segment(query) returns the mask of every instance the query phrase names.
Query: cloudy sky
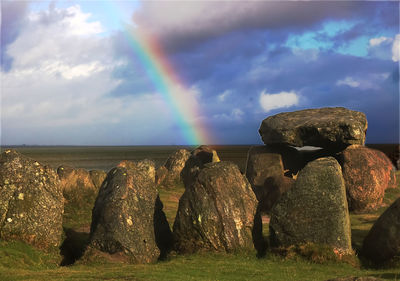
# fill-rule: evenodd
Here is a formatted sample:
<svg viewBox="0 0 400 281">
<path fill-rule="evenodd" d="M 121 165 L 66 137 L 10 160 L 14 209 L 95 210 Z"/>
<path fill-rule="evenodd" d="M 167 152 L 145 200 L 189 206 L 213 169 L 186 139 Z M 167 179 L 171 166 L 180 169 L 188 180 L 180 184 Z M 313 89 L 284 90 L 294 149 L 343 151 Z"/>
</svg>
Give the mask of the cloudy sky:
<svg viewBox="0 0 400 281">
<path fill-rule="evenodd" d="M 185 137 L 185 127 L 207 135 L 201 141 L 222 144 L 254 144 L 261 143 L 258 131 L 262 119 L 280 112 L 311 108 L 341 106 L 366 113 L 369 124 L 367 143 L 399 143 L 399 65 L 400 53 L 399 2 L 329 1 L 286 2 L 258 1 L 254 2 L 238 1 L 120 1 L 2 1 L 1 50 L 1 144 L 82 145 L 101 145 L 192 144 L 194 138 Z M 141 34 L 153 40 L 163 55 L 146 61 L 133 41 L 146 53 L 146 48 L 135 34 Z M 151 66 L 160 58 L 169 66 L 169 72 L 154 72 Z M 169 82 L 166 94 L 157 82 L 157 78 Z M 175 80 L 168 76 L 172 72 Z"/>
</svg>

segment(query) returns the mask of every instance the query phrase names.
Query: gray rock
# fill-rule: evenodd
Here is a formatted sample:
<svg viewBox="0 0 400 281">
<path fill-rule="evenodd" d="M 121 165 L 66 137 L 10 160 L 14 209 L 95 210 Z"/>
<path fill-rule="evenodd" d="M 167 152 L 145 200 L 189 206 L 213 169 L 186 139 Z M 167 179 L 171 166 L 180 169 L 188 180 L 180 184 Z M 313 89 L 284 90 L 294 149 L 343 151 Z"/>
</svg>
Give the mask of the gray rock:
<svg viewBox="0 0 400 281">
<path fill-rule="evenodd" d="M 398 198 L 377 220 L 365 238 L 363 244 L 362 253 L 369 259 L 377 263 L 383 263 L 388 261 L 395 256 L 400 256 L 400 198 Z"/>
<path fill-rule="evenodd" d="M 105 181 L 100 189 L 92 214 L 92 220 L 90 238 L 90 246 L 92 247 L 111 254 L 122 253 L 128 256 L 133 263 L 147 263 L 156 261 L 160 255 L 160 251 L 157 245 L 155 234 L 155 222 L 154 218 L 157 212 L 162 211 L 162 204 L 157 203 L 158 192 L 155 186 L 154 167 L 149 161 L 144 161 L 137 163 L 127 161 L 123 161 L 118 167 L 113 169 L 109 172 Z M 157 221 L 162 216 L 157 215 Z"/>
<path fill-rule="evenodd" d="M 331 157 L 317 159 L 307 164 L 305 168 L 301 170 L 294 186 L 290 190 L 283 194 L 281 198 L 272 209 L 270 223 L 270 238 L 272 247 L 288 247 L 292 245 L 298 245 L 309 242 L 319 244 L 325 244 L 342 253 L 351 253 L 351 238 L 349 214 L 347 204 L 345 187 L 340 166 L 336 160 Z"/>
<path fill-rule="evenodd" d="M 62 227 L 62 217 L 64 209 L 64 203 L 62 191 L 58 177 L 54 170 L 18 153 L 13 150 L 6 150 L 0 157 L 0 238 L 3 240 L 20 240 L 40 248 L 46 249 L 59 246 L 61 241 Z"/>
<path fill-rule="evenodd" d="M 267 118 L 263 120 L 259 130 L 262 139 L 265 144 L 284 144 L 298 147 L 307 146 L 313 146 L 327 148 L 332 148 L 343 147 L 353 144 L 364 144 L 367 127 L 367 121 L 364 113 L 347 109 L 340 107 L 330 108 L 309 109 L 292 112 L 281 113 Z"/>
<path fill-rule="evenodd" d="M 180 252 L 194 252 L 199 250 L 222 251 L 229 252 L 239 248 L 253 248 L 252 235 L 252 230 L 254 217 L 257 205 L 257 200 L 246 178 L 241 174 L 239 169 L 235 164 L 228 162 L 206 163 L 191 184 L 187 186 L 179 202 L 179 206 L 175 221 L 173 228 L 173 233 L 176 240 L 176 249 Z"/>
</svg>

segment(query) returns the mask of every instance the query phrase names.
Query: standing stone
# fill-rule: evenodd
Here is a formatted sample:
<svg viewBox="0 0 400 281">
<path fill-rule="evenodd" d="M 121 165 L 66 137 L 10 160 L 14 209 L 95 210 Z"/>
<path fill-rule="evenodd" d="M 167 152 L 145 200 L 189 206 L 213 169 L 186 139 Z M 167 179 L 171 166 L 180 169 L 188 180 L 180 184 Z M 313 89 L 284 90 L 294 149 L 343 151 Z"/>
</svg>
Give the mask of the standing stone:
<svg viewBox="0 0 400 281">
<path fill-rule="evenodd" d="M 252 230 L 254 217 L 257 205 L 257 200 L 246 178 L 241 174 L 239 169 L 235 164 L 228 162 L 206 163 L 204 167 L 193 181 L 190 186 L 186 186 L 186 189 L 179 202 L 179 206 L 175 221 L 173 228 L 173 233 L 176 240 L 176 247 L 179 252 L 194 252 L 200 250 L 223 251 L 229 252 L 239 248 L 253 248 L 252 239 Z"/>
<path fill-rule="evenodd" d="M 319 244 L 325 244 L 330 246 L 341 253 L 351 253 L 351 239 L 350 224 L 345 187 L 340 165 L 333 157 L 327 157 L 318 159 L 307 164 L 305 168 L 300 172 L 293 188 L 283 194 L 281 198 L 271 211 L 270 228 L 271 238 L 271 245 L 274 247 L 288 247 L 292 245 L 297 245 L 309 242 Z"/>
<path fill-rule="evenodd" d="M 160 251 L 156 244 L 155 234 L 154 217 L 156 209 L 156 202 L 158 195 L 154 182 L 154 162 L 152 166 L 150 161 L 144 161 L 137 163 L 125 161 L 117 167 L 111 170 L 108 174 L 106 179 L 101 187 L 93 210 L 90 240 L 90 246 L 111 254 L 118 253 L 123 253 L 129 257 L 132 262 L 137 263 L 148 263 L 156 261 L 160 255 Z"/>
<path fill-rule="evenodd" d="M 205 164 L 219 162 L 220 160 L 216 151 L 208 146 L 203 145 L 198 147 L 192 151 L 190 156 L 186 162 L 184 167 L 181 173 L 181 177 L 184 183 L 185 187 L 190 185 L 191 183 L 196 177 L 199 172 L 204 166 Z"/>
<path fill-rule="evenodd" d="M 41 165 L 41 164 L 12 150 L 7 150 L 1 154 L 0 161 L 0 239 L 5 240 L 20 240 L 39 248 L 46 249 L 59 246 L 61 241 L 62 227 L 62 218 L 64 207 L 63 195 L 59 180 L 56 173 L 50 167 Z"/>
<path fill-rule="evenodd" d="M 309 109 L 292 112 L 287 112 L 268 117 L 262 121 L 259 131 L 263 141 L 266 145 L 271 144 L 284 144 L 298 147 L 311 146 L 329 148 L 345 147 L 352 144 L 364 144 L 367 127 L 367 121 L 364 113 L 340 107 L 330 108 Z"/>
<path fill-rule="evenodd" d="M 295 179 L 281 175 L 279 176 L 275 176 L 267 178 L 264 184 L 263 192 L 261 193 L 259 201 L 258 210 L 263 213 L 269 214 L 275 204 L 278 202 L 282 195 L 293 187 L 295 183 Z"/>
<path fill-rule="evenodd" d="M 267 146 L 255 146 L 251 147 L 248 153 L 246 169 L 246 176 L 256 196 L 259 201 L 261 200 L 262 194 L 267 193 L 264 191 L 265 183 L 266 179 L 272 177 L 280 177 L 284 175 L 282 160 L 281 155 L 277 153 L 269 153 Z"/>
<path fill-rule="evenodd" d="M 93 183 L 96 189 L 97 189 L 98 191 L 101 186 L 107 175 L 107 174 L 105 171 L 101 170 L 90 170 L 89 173 Z"/>
<path fill-rule="evenodd" d="M 362 252 L 367 258 L 377 263 L 384 263 L 396 256 L 400 256 L 400 198 L 398 198 L 378 219 L 373 226 L 364 240 Z"/>
<path fill-rule="evenodd" d="M 164 166 L 168 169 L 169 173 L 169 177 L 178 180 L 180 179 L 180 174 L 185 165 L 186 162 L 190 156 L 190 152 L 188 150 L 184 149 L 180 149 L 176 151 L 171 155 L 170 155 L 166 162 Z"/>
<path fill-rule="evenodd" d="M 383 152 L 362 146 L 351 145 L 341 153 L 341 159 L 343 170 L 343 175 L 345 182 L 347 191 L 349 207 L 351 211 L 363 212 L 378 209 L 382 204 L 386 188 L 396 188 L 396 177 L 394 168 L 391 162 Z"/>
</svg>

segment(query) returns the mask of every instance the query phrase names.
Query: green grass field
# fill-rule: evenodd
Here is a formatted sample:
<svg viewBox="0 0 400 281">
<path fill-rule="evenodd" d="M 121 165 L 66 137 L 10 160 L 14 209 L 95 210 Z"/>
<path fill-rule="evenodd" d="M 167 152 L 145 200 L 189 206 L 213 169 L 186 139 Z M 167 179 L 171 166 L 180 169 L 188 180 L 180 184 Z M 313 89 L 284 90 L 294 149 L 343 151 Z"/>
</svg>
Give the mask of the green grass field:
<svg viewBox="0 0 400 281">
<path fill-rule="evenodd" d="M 396 266 L 377 269 L 369 266 L 361 260 L 356 266 L 341 262 L 328 262 L 323 264 L 315 263 L 301 257 L 284 258 L 268 252 L 265 258 L 257 258 L 255 251 L 232 253 L 201 253 L 180 256 L 172 255 L 165 261 L 144 265 L 130 265 L 104 258 L 100 258 L 89 261 L 79 260 L 72 265 L 66 266 L 58 266 L 65 257 L 60 254 L 60 249 L 55 249 L 47 253 L 43 253 L 24 243 L 0 241 L 0 280 L 324 280 L 336 277 L 355 276 L 373 276 L 391 280 L 400 280 L 400 267 Z M 87 203 L 81 208 L 71 205 L 65 207 L 64 221 L 65 237 L 70 239 L 70 248 L 78 253 L 84 246 L 87 240 L 91 217 L 91 204 Z M 351 215 L 353 248 L 357 251 L 361 246 L 363 239 L 376 219 L 387 207 L 383 207 L 375 213 Z M 160 189 L 160 197 L 164 205 L 164 210 L 171 226 L 174 220 L 180 197 L 184 190 L 183 185 L 179 183 L 174 189 Z M 387 206 L 400 196 L 400 183 L 398 188 L 387 191 L 385 199 Z M 238 151 L 231 159 L 243 157 Z M 264 224 L 264 233 L 268 233 L 268 224 Z M 400 172 L 397 172 L 398 184 L 400 180 Z M 116 157 L 110 151 L 110 158 Z M 159 153 L 165 155 L 164 151 Z"/>
</svg>

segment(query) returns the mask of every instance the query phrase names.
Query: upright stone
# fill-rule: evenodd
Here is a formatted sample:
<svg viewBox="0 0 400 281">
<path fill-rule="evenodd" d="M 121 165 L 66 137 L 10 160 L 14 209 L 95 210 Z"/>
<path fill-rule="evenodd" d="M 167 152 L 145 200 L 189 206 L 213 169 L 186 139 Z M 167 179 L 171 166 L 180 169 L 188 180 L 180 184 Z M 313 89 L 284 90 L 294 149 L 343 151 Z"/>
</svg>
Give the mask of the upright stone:
<svg viewBox="0 0 400 281">
<path fill-rule="evenodd" d="M 347 196 L 350 210 L 360 212 L 374 210 L 380 207 L 382 203 L 386 189 L 396 187 L 396 181 L 395 170 L 391 162 L 383 152 L 362 146 L 351 145 L 342 152 L 341 157 L 344 178 L 348 197 Z"/>
<path fill-rule="evenodd" d="M 281 155 L 277 153 L 270 153 L 266 146 L 254 146 L 250 148 L 248 153 L 246 169 L 246 176 L 258 200 L 261 200 L 262 194 L 266 192 L 263 191 L 265 184 L 266 179 L 272 177 L 280 177 L 284 175 L 282 160 Z"/>
<path fill-rule="evenodd" d="M 384 263 L 396 256 L 400 256 L 400 198 L 398 198 L 378 219 L 373 226 L 364 240 L 362 252 L 367 258 L 377 263 Z"/>
<path fill-rule="evenodd" d="M 97 190 L 99 190 L 101 186 L 107 175 L 107 174 L 105 171 L 101 170 L 90 170 L 89 173 L 93 183 Z"/>
<path fill-rule="evenodd" d="M 61 241 L 62 227 L 62 217 L 64 209 L 64 202 L 59 180 L 56 173 L 50 167 L 44 166 L 39 163 L 12 150 L 7 150 L 0 155 L 0 240 L 20 240 L 40 248 L 47 249 L 53 247 L 59 246 Z"/>
<path fill-rule="evenodd" d="M 270 228 L 270 233 L 271 245 L 274 247 L 288 247 L 292 245 L 297 245 L 309 242 L 319 244 L 325 244 L 342 253 L 351 253 L 351 239 L 350 224 L 345 187 L 340 165 L 333 157 L 327 157 L 318 159 L 307 164 L 305 168 L 300 172 L 293 188 L 283 194 L 281 198 L 271 211 Z"/>
<path fill-rule="evenodd" d="M 160 251 L 156 244 L 154 220 L 155 212 L 161 208 L 157 201 L 158 193 L 155 187 L 154 166 L 148 161 L 136 163 L 125 161 L 109 172 L 105 181 L 100 189 L 92 214 L 92 221 L 90 239 L 90 246 L 111 254 L 118 253 L 122 253 L 128 256 L 133 263 L 147 263 L 156 261 L 160 255 Z"/>
<path fill-rule="evenodd" d="M 267 118 L 263 120 L 259 130 L 262 139 L 265 144 L 284 144 L 298 147 L 309 146 L 328 148 L 332 148 L 345 147 L 352 144 L 364 144 L 367 127 L 367 121 L 364 113 L 359 112 L 340 107 L 330 108 L 309 109 L 292 112 L 281 113 Z"/>
<path fill-rule="evenodd" d="M 169 175 L 168 176 L 174 179 L 180 179 L 180 174 L 185 165 L 186 162 L 190 156 L 190 152 L 188 150 L 184 149 L 179 149 L 169 156 L 164 166 L 168 169 L 169 173 Z"/>
<path fill-rule="evenodd" d="M 239 248 L 253 248 L 252 235 L 252 230 L 254 217 L 257 205 L 257 200 L 246 178 L 241 174 L 239 169 L 235 164 L 228 162 L 206 163 L 191 184 L 187 186 L 179 202 L 179 206 L 175 221 L 173 228 L 173 233 L 176 240 L 176 247 L 179 252 L 194 252 L 200 250 L 223 251 L 229 252 Z"/>
</svg>

